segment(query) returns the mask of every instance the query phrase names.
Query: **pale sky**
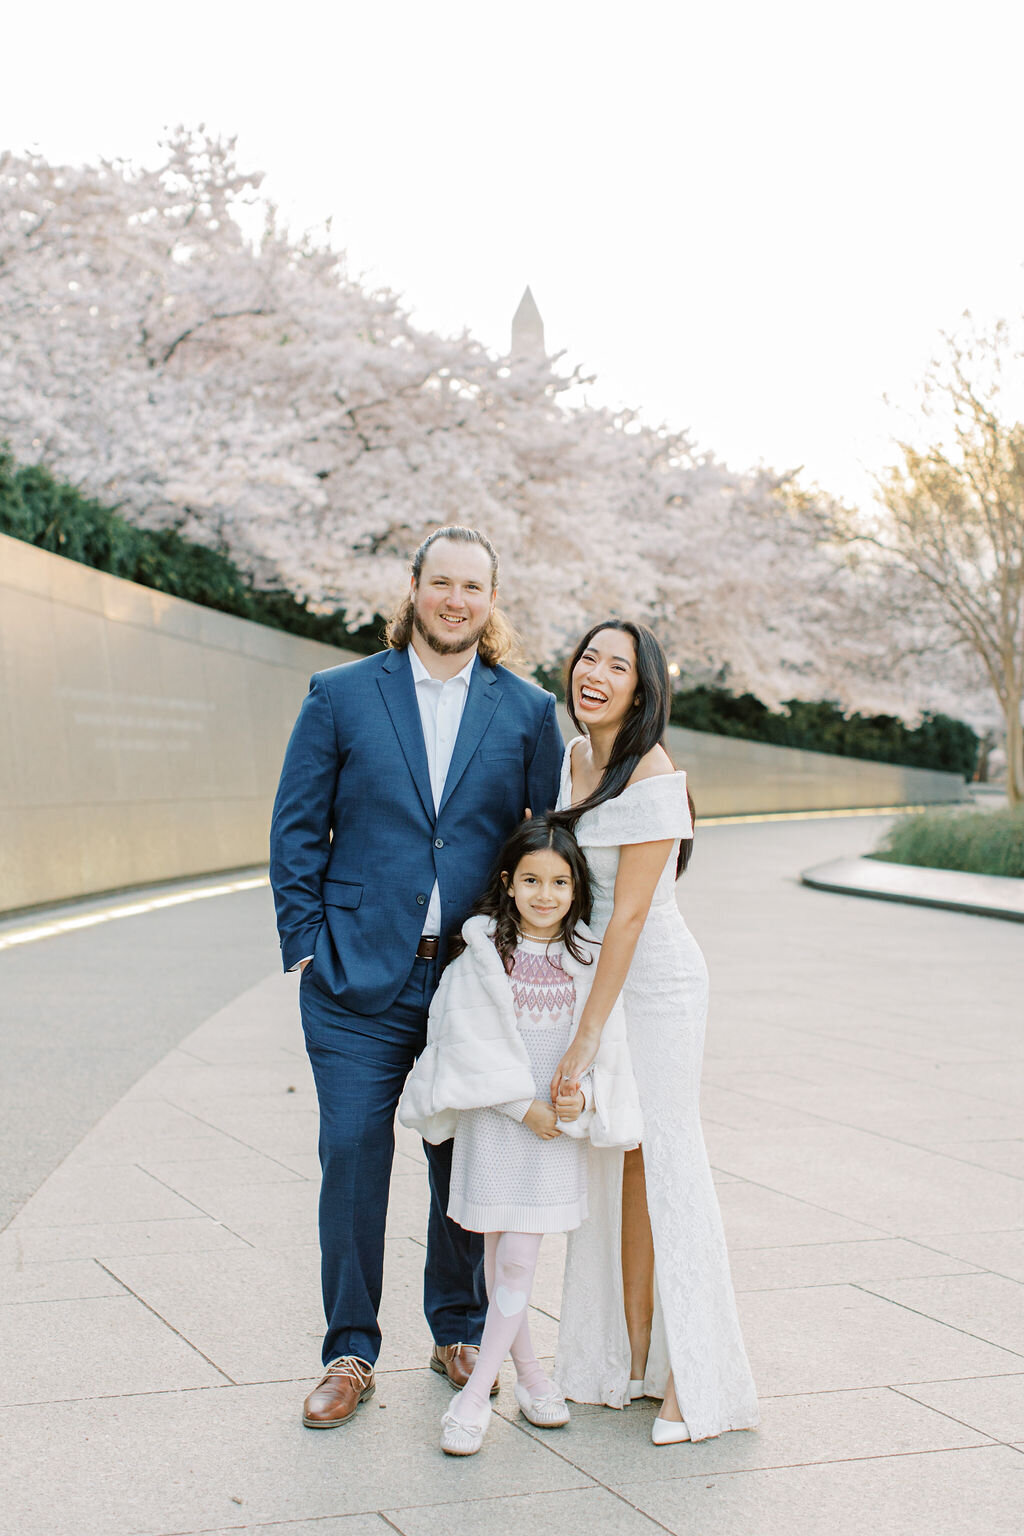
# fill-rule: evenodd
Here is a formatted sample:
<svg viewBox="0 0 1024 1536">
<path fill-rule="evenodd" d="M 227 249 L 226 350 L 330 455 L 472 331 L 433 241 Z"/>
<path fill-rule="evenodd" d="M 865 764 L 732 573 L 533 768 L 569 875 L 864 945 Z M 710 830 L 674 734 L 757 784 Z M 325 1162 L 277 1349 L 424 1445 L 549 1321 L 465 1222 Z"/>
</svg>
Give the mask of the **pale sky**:
<svg viewBox="0 0 1024 1536">
<path fill-rule="evenodd" d="M 77 163 L 101 156 L 155 162 L 161 132 L 179 122 L 237 136 L 241 165 L 266 170 L 265 188 L 297 229 L 330 219 L 354 273 L 399 292 L 419 323 L 447 332 L 468 328 L 493 350 L 507 350 L 509 320 L 528 282 L 545 320 L 548 345 L 598 375 L 591 399 L 638 406 L 648 420 L 691 429 L 698 443 L 734 465 L 806 466 L 806 477 L 856 501 L 870 494 L 864 467 L 881 464 L 896 417 L 881 397 L 908 403 L 939 337 L 968 308 L 985 317 L 1024 311 L 1024 181 L 1021 72 L 1024 8 L 1017 0 L 862 0 L 855 6 L 793 0 L 587 0 L 366 0 L 361 5 L 177 0 L 170 6 L 63 0 L 4 18 L 0 145 Z"/>
</svg>

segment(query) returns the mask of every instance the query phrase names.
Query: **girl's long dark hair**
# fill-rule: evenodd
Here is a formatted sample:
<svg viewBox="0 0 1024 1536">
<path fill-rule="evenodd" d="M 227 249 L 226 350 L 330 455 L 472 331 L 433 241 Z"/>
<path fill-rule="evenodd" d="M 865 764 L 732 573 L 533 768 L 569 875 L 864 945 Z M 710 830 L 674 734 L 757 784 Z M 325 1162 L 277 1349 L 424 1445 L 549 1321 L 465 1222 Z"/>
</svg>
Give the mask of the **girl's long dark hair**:
<svg viewBox="0 0 1024 1536">
<path fill-rule="evenodd" d="M 592 964 L 592 955 L 583 950 L 575 931 L 578 923 L 589 923 L 592 909 L 592 885 L 587 862 L 572 832 L 549 816 L 537 816 L 522 823 L 502 848 L 484 892 L 474 905 L 473 914 L 493 918 L 495 925 L 493 940 L 506 972 L 511 973 L 519 935 L 518 915 L 513 898 L 502 877 L 504 872 L 510 883 L 524 857 L 548 848 L 564 859 L 572 874 L 573 894 L 560 937 L 570 955 L 580 964 Z M 447 959 L 449 963 L 466 949 L 466 941 L 458 934 L 450 939 Z"/>
<path fill-rule="evenodd" d="M 572 832 L 583 814 L 618 796 L 625 789 L 642 758 L 656 746 L 664 746 L 664 736 L 668 724 L 671 692 L 667 660 L 660 642 L 645 625 L 611 617 L 593 626 L 584 636 L 567 664 L 565 694 L 566 706 L 578 732 L 586 734 L 575 712 L 572 683 L 575 668 L 597 634 L 609 629 L 627 633 L 634 641 L 637 675 L 636 692 L 637 702 L 624 719 L 616 736 L 608 763 L 596 790 L 583 801 L 553 814 L 552 819 Z M 693 846 L 693 837 L 681 841 L 676 871 L 677 878 L 689 864 Z M 695 806 L 687 790 L 691 821 L 695 822 Z"/>
</svg>

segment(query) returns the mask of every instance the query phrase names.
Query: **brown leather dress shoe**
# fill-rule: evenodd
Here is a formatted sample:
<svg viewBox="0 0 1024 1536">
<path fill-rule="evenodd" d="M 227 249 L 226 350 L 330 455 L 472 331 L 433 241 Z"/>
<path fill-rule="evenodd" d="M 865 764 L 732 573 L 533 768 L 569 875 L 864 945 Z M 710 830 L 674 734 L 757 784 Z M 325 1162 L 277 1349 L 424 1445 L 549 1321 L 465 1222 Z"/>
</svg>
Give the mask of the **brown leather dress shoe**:
<svg viewBox="0 0 1024 1536">
<path fill-rule="evenodd" d="M 375 1391 L 375 1380 L 373 1367 L 358 1357 L 349 1355 L 339 1357 L 329 1363 L 321 1380 L 305 1400 L 303 1415 L 303 1425 L 313 1428 L 331 1428 L 345 1423 L 353 1417 L 360 1403 L 371 1397 Z"/>
<path fill-rule="evenodd" d="M 478 1346 L 459 1343 L 453 1345 L 445 1346 L 434 1345 L 430 1361 L 430 1369 L 444 1376 L 452 1388 L 460 1391 L 466 1385 L 475 1366 L 479 1350 Z M 490 1396 L 495 1396 L 499 1391 L 500 1379 L 496 1378 L 490 1390 Z"/>
</svg>

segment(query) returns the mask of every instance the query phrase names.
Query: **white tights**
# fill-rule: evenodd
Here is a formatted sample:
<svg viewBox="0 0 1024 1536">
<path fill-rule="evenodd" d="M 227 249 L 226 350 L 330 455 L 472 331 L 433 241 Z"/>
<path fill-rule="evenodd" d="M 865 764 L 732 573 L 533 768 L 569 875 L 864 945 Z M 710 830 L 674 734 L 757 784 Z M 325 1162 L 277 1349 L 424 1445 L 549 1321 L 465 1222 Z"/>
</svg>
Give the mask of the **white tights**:
<svg viewBox="0 0 1024 1536">
<path fill-rule="evenodd" d="M 528 1305 L 542 1238 L 542 1234 L 511 1232 L 489 1232 L 484 1235 L 485 1276 L 489 1303 L 476 1365 L 459 1399 L 457 1418 L 466 1423 L 473 1423 L 488 1402 L 490 1390 L 507 1355 L 511 1353 L 519 1382 L 535 1396 L 549 1385 L 535 1355 L 529 1331 Z"/>
</svg>

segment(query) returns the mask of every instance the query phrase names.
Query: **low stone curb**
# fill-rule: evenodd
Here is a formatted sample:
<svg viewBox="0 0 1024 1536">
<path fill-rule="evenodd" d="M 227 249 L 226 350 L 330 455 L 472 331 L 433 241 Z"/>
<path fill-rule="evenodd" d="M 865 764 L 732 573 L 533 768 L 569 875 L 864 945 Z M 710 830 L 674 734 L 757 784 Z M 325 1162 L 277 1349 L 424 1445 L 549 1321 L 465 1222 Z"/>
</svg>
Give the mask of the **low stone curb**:
<svg viewBox="0 0 1024 1536">
<path fill-rule="evenodd" d="M 867 858 L 840 858 L 813 867 L 801 873 L 801 883 L 818 890 L 945 909 L 976 915 L 1024 922 L 1024 879 L 961 872 L 890 863 Z"/>
</svg>

